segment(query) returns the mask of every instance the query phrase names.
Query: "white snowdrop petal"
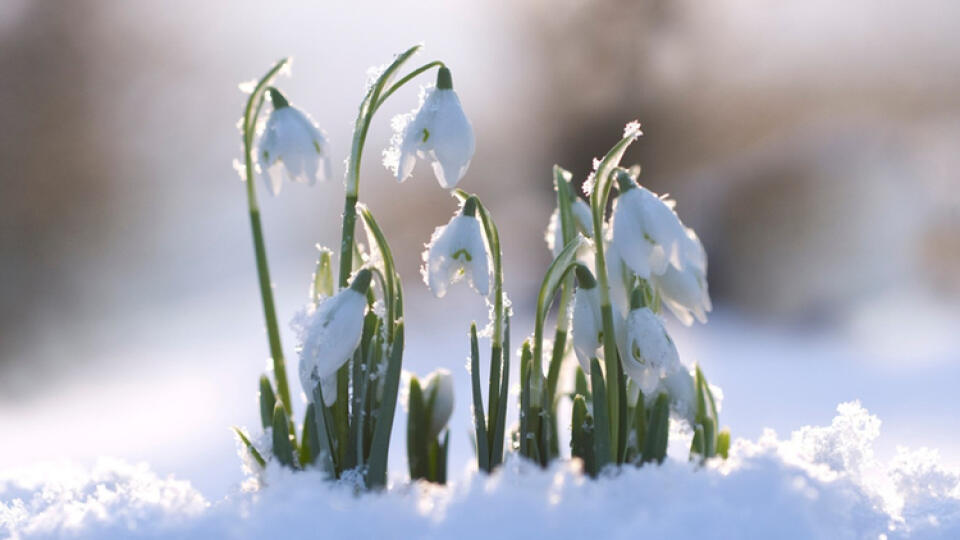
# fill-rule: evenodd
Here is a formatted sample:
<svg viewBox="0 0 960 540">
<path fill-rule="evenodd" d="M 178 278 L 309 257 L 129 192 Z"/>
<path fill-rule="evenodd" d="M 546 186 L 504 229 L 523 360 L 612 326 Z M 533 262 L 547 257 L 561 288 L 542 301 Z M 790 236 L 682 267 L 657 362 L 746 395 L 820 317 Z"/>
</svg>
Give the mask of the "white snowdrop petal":
<svg viewBox="0 0 960 540">
<path fill-rule="evenodd" d="M 361 340 L 366 299 L 364 295 L 352 289 L 347 288 L 326 299 L 311 313 L 307 316 L 300 333 L 300 358 L 299 373 L 304 391 L 311 400 L 314 387 L 318 384 L 335 375 L 337 370 L 351 357 Z M 327 388 L 323 387 L 326 396 Z"/>
<path fill-rule="evenodd" d="M 671 407 L 675 413 L 686 420 L 691 426 L 694 424 L 696 412 L 696 400 L 694 384 L 694 378 L 685 366 L 679 366 L 668 374 L 664 380 L 664 387 L 667 391 L 670 398 Z"/>
<path fill-rule="evenodd" d="M 579 362 L 585 373 L 590 374 L 590 362 L 593 357 L 598 357 L 598 350 L 601 345 L 602 320 L 598 293 L 598 289 L 585 289 L 578 286 L 574 295 L 573 322 L 573 341 L 575 353 Z"/>
<path fill-rule="evenodd" d="M 326 142 L 322 132 L 306 114 L 293 106 L 286 106 L 278 109 L 274 109 L 267 121 L 264 133 L 261 139 L 258 155 L 261 166 L 269 176 L 269 189 L 276 196 L 280 191 L 284 170 L 289 180 L 313 184 L 317 179 L 324 180 L 330 176 L 327 172 L 329 170 L 328 157 L 324 151 Z"/>
<path fill-rule="evenodd" d="M 404 128 L 403 135 L 398 151 L 390 151 L 391 156 L 398 155 L 396 167 L 397 179 L 402 182 L 411 174 L 417 157 L 428 160 L 440 185 L 448 189 L 455 187 L 466 171 L 474 153 L 475 141 L 472 126 L 463 111 L 459 99 L 454 91 L 432 87 L 422 93 L 420 106 L 411 114 L 412 118 Z"/>
<path fill-rule="evenodd" d="M 470 285 L 483 296 L 488 296 L 490 283 L 490 266 L 481 224 L 476 217 L 458 214 L 445 226 L 435 230 L 431 243 L 427 251 L 424 272 L 428 286 L 437 298 L 444 296 L 449 285 L 465 277 Z"/>
<path fill-rule="evenodd" d="M 685 230 L 677 215 L 667 203 L 645 188 L 638 188 L 641 199 L 641 214 L 643 221 L 643 230 L 654 242 L 662 246 L 670 261 L 679 265 L 678 268 L 682 268 L 682 262 L 678 257 L 679 244 L 686 238 Z"/>
<path fill-rule="evenodd" d="M 659 375 L 679 363 L 679 357 L 675 345 L 667 334 L 661 319 L 647 307 L 631 310 L 626 322 L 626 350 L 620 355 L 624 371 L 639 383 L 645 383 L 650 372 Z"/>
</svg>

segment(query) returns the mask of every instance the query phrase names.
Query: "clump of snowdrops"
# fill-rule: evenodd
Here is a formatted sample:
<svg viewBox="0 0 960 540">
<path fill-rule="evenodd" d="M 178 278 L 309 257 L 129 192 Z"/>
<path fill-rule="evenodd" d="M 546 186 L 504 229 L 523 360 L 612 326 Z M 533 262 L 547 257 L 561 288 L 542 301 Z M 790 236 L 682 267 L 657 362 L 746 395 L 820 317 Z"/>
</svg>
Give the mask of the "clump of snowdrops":
<svg viewBox="0 0 960 540">
<path fill-rule="evenodd" d="M 403 287 L 384 231 L 359 199 L 361 157 L 373 116 L 399 88 L 436 68 L 436 84 L 422 90 L 419 106 L 392 121 L 396 133 L 383 155 L 384 164 L 400 183 L 410 177 L 418 161 L 427 161 L 441 187 L 449 190 L 459 203 L 450 222 L 436 229 L 423 255 L 422 275 L 429 290 L 440 299 L 453 284 L 464 279 L 490 307 L 490 348 L 486 403 L 480 378 L 480 349 L 476 322 L 470 325 L 473 437 L 478 469 L 489 473 L 503 462 L 510 378 L 510 311 L 504 290 L 500 234 L 491 214 L 477 196 L 456 188 L 474 155 L 475 135 L 453 86 L 452 73 L 442 61 L 431 61 L 399 76 L 420 45 L 404 51 L 370 79 L 357 116 L 345 180 L 345 198 L 339 251 L 321 247 L 306 306 L 295 319 L 299 377 L 307 407 L 302 421 L 295 421 L 254 180 L 263 175 L 270 193 L 278 196 L 287 180 L 310 184 L 332 179 L 330 149 L 325 133 L 272 83 L 290 62 L 281 59 L 260 80 L 243 87 L 250 92 L 240 124 L 244 161 L 237 166 L 245 183 L 258 277 L 273 375 L 259 377 L 259 401 L 264 443 L 258 443 L 242 429 L 234 430 L 256 463 L 263 468 L 270 459 L 293 469 L 319 468 L 333 480 L 351 472 L 369 488 L 385 487 L 390 436 L 397 404 L 404 351 Z M 718 430 L 717 405 L 701 371 L 685 368 L 662 322 L 663 306 L 685 324 L 704 321 L 711 308 L 706 281 L 706 254 L 696 234 L 678 219 L 673 203 L 638 184 L 639 170 L 618 167 L 624 151 L 640 135 L 639 124 L 630 123 L 618 144 L 598 163 L 586 184 L 588 203 L 575 194 L 568 171 L 554 167 L 557 206 L 546 236 L 554 256 L 537 297 L 535 331 L 520 349 L 520 423 L 511 434 L 511 449 L 543 466 L 561 454 L 556 412 L 561 399 L 572 399 L 571 452 L 592 476 L 609 464 L 642 463 L 665 459 L 670 413 L 695 431 L 690 456 L 726 455 L 730 434 Z M 450 437 L 448 424 L 455 403 L 451 373 L 440 368 L 423 379 L 409 378 L 407 450 L 411 478 L 444 483 Z M 554 299 L 559 302 L 551 351 L 545 351 L 544 325 Z M 574 369 L 575 388 L 560 393 L 558 383 L 563 369 Z M 358 217 L 364 229 L 366 244 L 355 236 Z M 607 211 L 614 185 L 618 192 L 610 217 Z M 574 355 L 580 365 L 563 362 Z"/>
</svg>

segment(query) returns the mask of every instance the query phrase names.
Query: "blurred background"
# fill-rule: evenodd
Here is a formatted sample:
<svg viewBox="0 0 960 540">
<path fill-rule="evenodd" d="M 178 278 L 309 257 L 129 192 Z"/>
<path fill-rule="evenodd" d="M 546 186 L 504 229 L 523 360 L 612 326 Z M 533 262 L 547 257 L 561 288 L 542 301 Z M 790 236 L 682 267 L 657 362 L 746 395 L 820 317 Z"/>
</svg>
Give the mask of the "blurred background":
<svg viewBox="0 0 960 540">
<path fill-rule="evenodd" d="M 641 120 L 645 134 L 623 161 L 643 164 L 642 183 L 676 197 L 681 218 L 700 233 L 710 256 L 711 323 L 686 329 L 671 322 L 684 361 L 700 362 L 725 395 L 722 419 L 736 436 L 757 437 L 765 425 L 782 431 L 829 421 L 838 402 L 857 398 L 884 420 L 881 452 L 903 445 L 939 447 L 948 463 L 960 464 L 955 386 L 960 376 L 960 6 L 950 0 L 765 3 L 744 0 L 682 1 L 368 2 L 36 2 L 9 0 L 0 3 L 0 431 L 0 461 L 5 467 L 56 459 L 88 460 L 103 454 L 150 461 L 158 471 L 188 478 L 212 498 L 229 492 L 241 477 L 229 425 L 257 426 L 256 381 L 268 359 L 242 184 L 230 163 L 242 155 L 237 125 L 245 98 L 236 85 L 261 75 L 278 57 L 294 56 L 292 76 L 276 83 L 328 132 L 336 164 L 346 157 L 368 67 L 382 64 L 413 43 L 426 43 L 420 61 L 445 60 L 477 136 L 477 153 L 461 187 L 480 194 L 498 221 L 504 240 L 507 287 L 515 308 L 514 343 L 530 332 L 536 289 L 550 259 L 542 235 L 554 203 L 550 167 L 557 162 L 582 180 L 631 119 Z M 415 84 L 392 97 L 373 124 L 362 171 L 361 194 L 386 229 L 407 287 L 409 344 L 404 368 L 423 374 L 441 365 L 454 371 L 460 398 L 453 424 L 452 468 L 465 468 L 470 458 L 466 330 L 471 320 L 486 320 L 486 309 L 472 291 L 458 286 L 441 302 L 428 294 L 417 271 L 423 244 L 456 207 L 422 163 L 402 186 L 380 165 L 380 151 L 390 139 L 390 117 L 416 106 Z M 288 321 L 305 302 L 318 244 L 337 245 L 343 186 L 333 181 L 313 188 L 288 183 L 275 199 L 258 184 L 281 321 Z M 392 475 L 405 473 L 402 433 L 391 454 Z M 293 337 L 284 323 L 286 353 L 293 358 Z"/>
</svg>

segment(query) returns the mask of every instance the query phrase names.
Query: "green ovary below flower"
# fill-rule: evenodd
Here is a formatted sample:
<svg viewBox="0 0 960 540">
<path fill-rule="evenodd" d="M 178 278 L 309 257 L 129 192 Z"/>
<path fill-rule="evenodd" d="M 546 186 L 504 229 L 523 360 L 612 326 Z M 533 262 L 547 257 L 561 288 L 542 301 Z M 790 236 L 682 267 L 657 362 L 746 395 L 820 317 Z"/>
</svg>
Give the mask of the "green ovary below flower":
<svg viewBox="0 0 960 540">
<path fill-rule="evenodd" d="M 267 173 L 268 189 L 276 196 L 281 190 L 284 172 L 289 179 L 312 185 L 318 180 L 324 181 L 332 177 L 328 142 L 324 134 L 306 113 L 291 105 L 281 93 L 273 87 L 269 91 L 274 108 L 267 121 L 259 146 L 259 160 L 261 168 Z"/>
</svg>

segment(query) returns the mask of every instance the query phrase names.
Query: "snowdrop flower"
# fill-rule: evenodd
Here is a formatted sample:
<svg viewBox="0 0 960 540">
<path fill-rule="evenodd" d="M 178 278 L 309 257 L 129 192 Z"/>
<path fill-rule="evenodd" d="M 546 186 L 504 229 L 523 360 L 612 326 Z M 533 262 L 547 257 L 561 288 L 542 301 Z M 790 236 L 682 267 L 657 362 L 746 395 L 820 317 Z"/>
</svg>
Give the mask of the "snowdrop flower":
<svg viewBox="0 0 960 540">
<path fill-rule="evenodd" d="M 324 134 L 307 114 L 290 104 L 282 94 L 271 86 L 269 91 L 274 108 L 267 121 L 264 133 L 260 143 L 259 160 L 262 169 L 268 172 L 268 188 L 275 195 L 279 194 L 282 184 L 284 168 L 289 179 L 313 185 L 317 180 L 325 180 L 332 177 L 328 143 Z"/>
<path fill-rule="evenodd" d="M 593 233 L 592 216 L 590 208 L 586 202 L 578 197 L 573 200 L 571 207 L 574 219 L 575 229 L 588 238 L 592 237 Z M 550 218 L 545 235 L 545 239 L 548 248 L 555 258 L 561 252 L 564 247 L 562 226 L 559 217 L 559 209 L 555 209 Z M 588 247 L 584 246 L 584 250 L 591 253 Z"/>
<path fill-rule="evenodd" d="M 445 369 L 438 369 L 427 376 L 424 394 L 424 398 L 428 405 L 433 399 L 428 428 L 428 440 L 435 440 L 450 420 L 454 406 L 454 383 L 450 371 Z"/>
<path fill-rule="evenodd" d="M 349 287 L 322 301 L 312 313 L 308 313 L 300 333 L 299 360 L 299 375 L 304 392 L 310 400 L 317 384 L 321 384 L 324 402 L 328 407 L 337 401 L 336 371 L 351 358 L 362 337 L 364 315 L 367 302 L 366 295 L 371 279 L 371 270 L 361 269 Z"/>
<path fill-rule="evenodd" d="M 707 321 L 706 313 L 712 310 L 706 278 L 706 255 L 702 244 L 694 231 L 688 228 L 682 250 L 685 264 L 683 270 L 679 270 L 672 266 L 668 267 L 662 275 L 654 275 L 651 279 L 667 308 L 685 325 L 690 326 L 695 318 L 703 324 Z"/>
<path fill-rule="evenodd" d="M 632 271 L 623 261 L 615 245 L 611 242 L 607 242 L 605 246 L 608 280 L 612 305 L 620 316 L 626 318 L 630 308 L 630 296 L 636 282 L 636 279 Z"/>
<path fill-rule="evenodd" d="M 466 172 L 474 153 L 475 143 L 473 129 L 463 110 L 458 97 L 452 86 L 452 78 L 448 68 L 440 67 L 438 74 L 436 86 L 427 90 L 422 97 L 419 108 L 406 117 L 408 123 L 404 126 L 401 120 L 394 125 L 402 133 L 402 137 L 398 134 L 394 139 L 395 147 L 385 152 L 385 164 L 392 168 L 398 181 L 403 182 L 412 173 L 417 157 L 430 161 L 436 178 L 443 188 L 453 189 Z"/>
<path fill-rule="evenodd" d="M 589 374 L 591 359 L 602 357 L 598 351 L 603 346 L 603 329 L 599 291 L 594 276 L 585 268 L 579 265 L 576 270 L 578 286 L 574 294 L 573 324 L 573 345 L 578 362 L 585 373 Z"/>
<path fill-rule="evenodd" d="M 460 212 L 452 218 L 448 224 L 435 230 L 423 256 L 424 264 L 421 270 L 425 282 L 436 297 L 444 297 L 449 285 L 465 277 L 472 287 L 482 296 L 486 297 L 489 293 L 490 277 L 490 265 L 482 226 L 476 215 L 477 200 L 471 196 L 465 202 Z"/>
<path fill-rule="evenodd" d="M 685 229 L 674 211 L 670 202 L 662 199 L 650 191 L 638 185 L 626 171 L 620 171 L 618 178 L 620 193 L 616 200 L 612 218 L 613 237 L 612 241 L 623 260 L 638 276 L 646 279 L 653 275 L 664 274 L 669 263 L 679 270 L 684 269 L 680 246 L 686 241 Z"/>
<path fill-rule="evenodd" d="M 687 421 L 691 427 L 695 425 L 697 404 L 694 377 L 685 366 L 678 364 L 663 380 L 662 387 L 668 394 L 672 410 L 679 416 Z"/>
<path fill-rule="evenodd" d="M 621 362 L 624 370 L 639 386 L 645 395 L 652 395 L 659 385 L 661 377 L 680 365 L 677 349 L 665 329 L 661 318 L 644 304 L 643 293 L 639 288 L 633 291 L 631 309 L 625 324 L 624 338 L 621 349 Z"/>
</svg>

